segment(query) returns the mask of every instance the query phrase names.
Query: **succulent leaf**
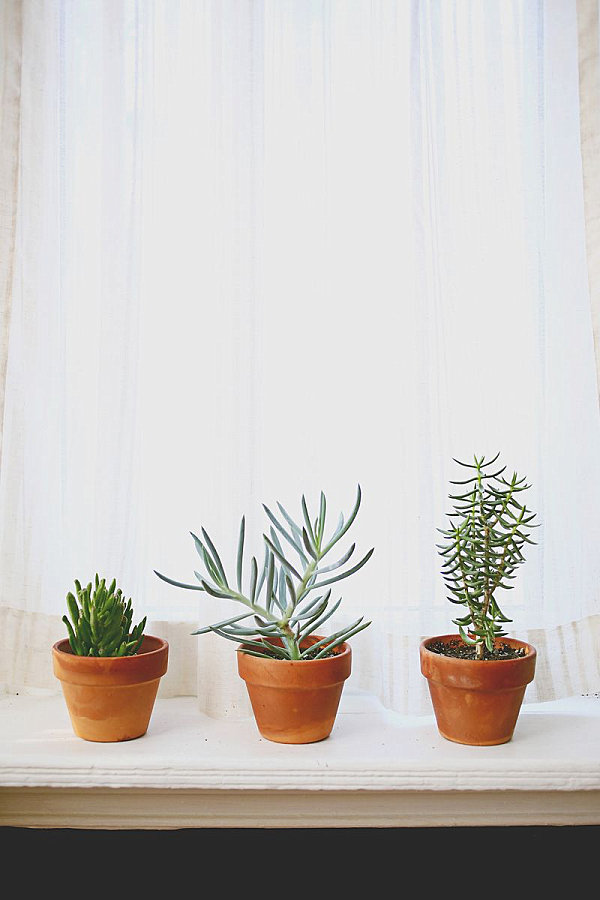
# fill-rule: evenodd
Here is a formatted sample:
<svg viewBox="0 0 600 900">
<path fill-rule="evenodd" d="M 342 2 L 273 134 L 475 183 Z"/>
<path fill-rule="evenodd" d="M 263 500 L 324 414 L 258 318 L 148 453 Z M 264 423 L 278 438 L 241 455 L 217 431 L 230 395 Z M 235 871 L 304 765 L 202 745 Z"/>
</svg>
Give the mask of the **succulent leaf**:
<svg viewBox="0 0 600 900">
<path fill-rule="evenodd" d="M 304 494 L 301 499 L 302 524 L 296 522 L 281 503 L 276 502 L 282 520 L 267 505 L 262 504 L 269 522 L 268 533 L 263 534 L 265 552 L 263 565 L 259 570 L 256 558 L 252 558 L 247 592 L 243 587 L 243 561 L 245 537 L 245 517 L 241 519 L 236 560 L 237 590 L 230 589 L 219 553 L 205 529 L 201 529 L 202 539 L 191 533 L 206 572 L 194 572 L 200 586 L 171 579 L 155 570 L 155 574 L 167 583 L 186 589 L 203 590 L 215 598 L 234 600 L 247 606 L 250 611 L 199 629 L 193 633 L 197 635 L 213 632 L 226 639 L 243 645 L 240 650 L 259 657 L 299 660 L 307 657 L 302 642 L 336 613 L 342 598 L 331 604 L 331 587 L 323 594 L 310 599 L 311 592 L 355 574 L 365 565 L 373 553 L 373 548 L 356 564 L 345 571 L 339 571 L 350 559 L 355 549 L 355 543 L 334 563 L 321 565 L 321 561 L 346 533 L 356 518 L 361 501 L 361 490 L 358 484 L 355 503 L 347 519 L 341 513 L 330 539 L 325 538 L 327 502 L 324 492 L 320 493 L 318 515 L 312 518 Z M 326 655 L 347 637 L 357 633 L 368 626 L 361 618 L 352 625 L 321 640 L 317 649 L 320 658 Z M 279 536 L 297 553 L 299 562 L 291 563 Z M 255 625 L 237 625 L 254 614 Z M 270 638 L 278 638 L 278 643 L 271 643 Z"/>
<path fill-rule="evenodd" d="M 75 579 L 76 597 L 69 591 L 67 595 L 67 606 L 71 617 L 72 625 L 67 616 L 63 616 L 63 621 L 67 627 L 71 649 L 73 653 L 80 656 L 97 657 L 134 655 L 142 643 L 146 621 L 146 617 L 131 630 L 133 611 L 131 599 L 126 602 L 120 589 L 117 590 L 115 578 L 106 588 L 106 579 L 102 579 L 96 574 L 94 580 L 83 589 L 79 581 Z"/>
</svg>

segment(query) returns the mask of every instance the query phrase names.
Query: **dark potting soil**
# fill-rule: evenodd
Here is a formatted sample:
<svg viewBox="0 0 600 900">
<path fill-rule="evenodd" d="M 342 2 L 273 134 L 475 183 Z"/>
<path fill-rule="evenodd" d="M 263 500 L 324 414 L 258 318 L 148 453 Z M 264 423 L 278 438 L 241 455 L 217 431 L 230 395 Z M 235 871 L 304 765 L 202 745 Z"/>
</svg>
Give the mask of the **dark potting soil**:
<svg viewBox="0 0 600 900">
<path fill-rule="evenodd" d="M 304 657 L 303 657 L 302 661 L 307 661 L 314 660 L 318 653 L 324 649 L 321 647 L 312 652 L 310 652 Z M 328 651 L 319 657 L 320 660 L 330 658 L 339 654 L 340 651 L 336 648 L 334 650 Z M 291 661 L 288 659 L 284 659 L 280 657 L 273 656 L 272 659 L 276 660 L 287 661 Z"/>
<path fill-rule="evenodd" d="M 477 659 L 476 654 L 476 646 L 466 644 L 457 638 L 448 642 L 438 641 L 428 643 L 427 648 L 431 651 L 443 655 L 456 658 L 473 660 Z M 483 661 L 494 661 L 519 658 L 525 655 L 525 648 L 515 648 L 505 642 L 499 641 L 492 653 L 484 646 Z"/>
<path fill-rule="evenodd" d="M 326 659 L 338 655 L 338 651 L 334 649 L 334 650 L 327 652 L 320 657 L 320 659 Z M 323 648 L 319 648 L 313 653 L 309 652 L 304 659 L 309 660 L 314 659 L 316 656 Z"/>
<path fill-rule="evenodd" d="M 319 657 L 319 659 L 325 659 L 333 657 L 342 652 L 339 647 L 328 651 Z M 307 661 L 314 660 L 318 653 L 322 651 L 322 646 L 314 651 L 306 654 L 302 661 Z M 284 661 L 290 661 L 289 659 L 280 657 L 275 655 L 269 657 L 275 661 L 279 660 Z"/>
</svg>

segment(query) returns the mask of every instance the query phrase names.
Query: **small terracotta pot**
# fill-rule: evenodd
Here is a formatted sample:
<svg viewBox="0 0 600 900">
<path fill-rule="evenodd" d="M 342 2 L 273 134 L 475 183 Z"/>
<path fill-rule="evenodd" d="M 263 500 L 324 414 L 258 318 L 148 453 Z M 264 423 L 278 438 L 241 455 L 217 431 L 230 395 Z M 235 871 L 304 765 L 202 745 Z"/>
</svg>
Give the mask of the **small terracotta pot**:
<svg viewBox="0 0 600 900">
<path fill-rule="evenodd" d="M 241 651 L 237 653 L 239 675 L 245 680 L 257 726 L 262 736 L 276 743 L 301 744 L 320 741 L 328 737 L 333 728 L 345 680 L 349 677 L 351 670 L 351 647 L 344 643 L 336 649 L 334 656 L 317 660 L 293 661 L 253 657 Z M 313 635 L 303 644 L 303 648 L 323 638 Z"/>
<path fill-rule="evenodd" d="M 125 741 L 139 737 L 146 733 L 153 708 L 161 676 L 166 673 L 168 660 L 168 643 L 159 637 L 146 635 L 137 654 L 125 657 L 82 657 L 71 652 L 68 638 L 54 644 L 52 650 L 54 675 L 60 680 L 75 735 L 89 741 L 102 742 Z"/>
<path fill-rule="evenodd" d="M 458 743 L 481 746 L 501 744 L 511 740 L 517 720 L 527 684 L 533 680 L 536 660 L 535 647 L 516 639 L 506 637 L 500 640 L 513 647 L 526 649 L 526 655 L 514 659 L 481 661 L 455 658 L 436 653 L 428 649 L 428 645 L 436 641 L 447 642 L 460 639 L 459 635 L 442 635 L 424 640 L 420 646 L 421 672 L 428 680 L 430 694 L 439 732 L 444 738 Z"/>
</svg>

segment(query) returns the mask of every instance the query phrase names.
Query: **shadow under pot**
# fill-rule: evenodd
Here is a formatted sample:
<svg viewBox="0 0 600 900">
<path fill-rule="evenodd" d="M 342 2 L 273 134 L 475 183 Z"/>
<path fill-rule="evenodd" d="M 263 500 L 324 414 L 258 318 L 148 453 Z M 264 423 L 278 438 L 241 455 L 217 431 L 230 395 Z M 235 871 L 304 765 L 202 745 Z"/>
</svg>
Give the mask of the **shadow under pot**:
<svg viewBox="0 0 600 900">
<path fill-rule="evenodd" d="M 241 678 L 245 681 L 258 729 L 262 736 L 275 743 L 302 744 L 320 741 L 328 737 L 333 729 L 344 684 L 350 674 L 352 653 L 349 644 L 343 643 L 333 651 L 333 656 L 316 660 L 291 660 L 258 658 L 238 650 L 238 670 Z M 303 648 L 322 639 L 314 634 L 303 644 Z"/>
<path fill-rule="evenodd" d="M 420 644 L 421 671 L 427 680 L 439 732 L 445 739 L 464 744 L 482 746 L 506 743 L 512 738 L 522 703 L 526 687 L 534 678 L 537 650 L 532 646 L 515 638 L 503 637 L 500 642 L 524 651 L 524 655 L 510 659 L 494 660 L 479 660 L 458 658 L 431 651 L 428 646 L 438 642 L 447 643 L 461 640 L 458 634 L 429 637 Z"/>
<path fill-rule="evenodd" d="M 140 737 L 147 731 L 161 677 L 167 672 L 168 656 L 168 643 L 162 638 L 146 635 L 137 653 L 133 656 L 113 657 L 84 657 L 72 653 L 68 638 L 54 644 L 52 650 L 54 674 L 60 681 L 74 732 L 78 737 L 95 742 L 114 742 L 125 741 Z"/>
</svg>

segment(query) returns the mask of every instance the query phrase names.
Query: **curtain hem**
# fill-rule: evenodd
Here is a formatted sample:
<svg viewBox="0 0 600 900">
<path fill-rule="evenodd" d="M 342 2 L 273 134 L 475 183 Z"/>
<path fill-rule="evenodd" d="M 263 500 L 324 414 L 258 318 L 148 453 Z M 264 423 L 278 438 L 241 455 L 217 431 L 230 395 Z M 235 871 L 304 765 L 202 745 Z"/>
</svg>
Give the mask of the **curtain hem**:
<svg viewBox="0 0 600 900">
<path fill-rule="evenodd" d="M 235 651 L 217 635 L 204 635 L 200 639 L 191 634 L 197 626 L 195 622 L 171 622 L 154 620 L 148 623 L 146 632 L 159 635 L 169 642 L 169 668 L 161 683 L 159 697 L 197 696 L 199 710 L 214 718 L 244 718 L 252 713 L 243 682 L 238 676 Z M 530 643 L 537 649 L 536 678 L 527 691 L 527 702 L 540 702 L 600 692 L 600 615 L 593 616 L 549 628 L 514 634 Z M 67 635 L 60 616 L 2 607 L 0 611 L 0 691 L 13 694 L 22 691 L 60 691 L 59 685 L 52 672 L 51 645 Z M 373 684 L 372 673 L 377 670 L 377 661 L 366 650 L 367 644 L 356 648 L 357 665 L 352 677 L 353 687 L 374 693 L 385 707 L 401 714 L 429 714 L 431 710 L 425 683 L 418 669 L 418 639 L 399 634 L 389 636 L 399 651 L 395 676 L 391 681 L 396 685 L 393 695 Z"/>
</svg>

